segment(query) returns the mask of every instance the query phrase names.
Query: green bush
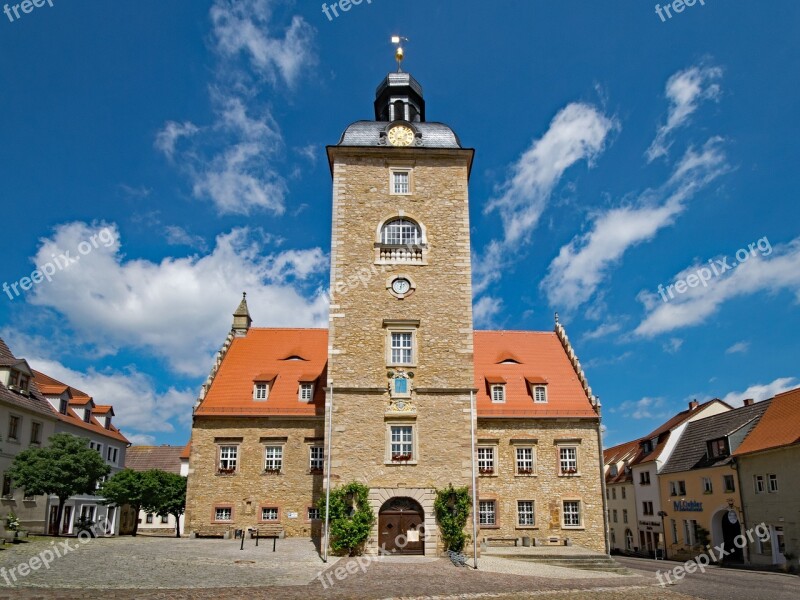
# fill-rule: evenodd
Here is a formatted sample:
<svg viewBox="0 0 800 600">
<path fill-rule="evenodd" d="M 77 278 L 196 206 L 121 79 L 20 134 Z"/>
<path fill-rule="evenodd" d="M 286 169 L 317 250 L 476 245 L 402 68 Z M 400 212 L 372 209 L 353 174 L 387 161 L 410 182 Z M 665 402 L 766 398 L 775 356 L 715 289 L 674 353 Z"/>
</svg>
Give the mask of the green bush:
<svg viewBox="0 0 800 600">
<path fill-rule="evenodd" d="M 437 520 L 446 551 L 461 552 L 464 548 L 468 537 L 464 531 L 470 512 L 472 501 L 468 487 L 454 488 L 451 483 L 446 489 L 437 490 L 434 506 Z"/>
<path fill-rule="evenodd" d="M 330 491 L 330 511 L 329 515 L 330 547 L 337 553 L 347 552 L 349 556 L 354 556 L 360 553 L 371 532 L 376 520 L 374 512 L 369 504 L 368 499 L 369 488 L 355 481 Z M 323 495 L 318 504 L 322 515 L 325 516 L 326 504 L 326 499 Z"/>
</svg>

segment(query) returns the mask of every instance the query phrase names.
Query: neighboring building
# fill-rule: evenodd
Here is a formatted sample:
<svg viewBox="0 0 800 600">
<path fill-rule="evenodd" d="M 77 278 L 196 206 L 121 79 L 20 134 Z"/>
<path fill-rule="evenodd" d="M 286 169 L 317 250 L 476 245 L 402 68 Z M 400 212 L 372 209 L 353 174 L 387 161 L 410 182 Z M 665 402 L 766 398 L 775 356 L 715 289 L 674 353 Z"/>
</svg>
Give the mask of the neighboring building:
<svg viewBox="0 0 800 600">
<path fill-rule="evenodd" d="M 562 544 L 567 540 L 600 551 L 606 551 L 600 444 L 600 410 L 560 323 L 553 332 L 473 332 L 468 184 L 473 155 L 446 124 L 427 122 L 422 89 L 413 76 L 401 72 L 389 74 L 376 91 L 375 120 L 350 124 L 337 145 L 327 148 L 333 183 L 330 328 L 326 329 L 254 329 L 244 299 L 234 315 L 234 325 L 201 392 L 194 414 L 187 504 L 186 531 L 214 536 L 261 523 L 279 523 L 290 536 L 317 535 L 321 525 L 316 503 L 326 488 L 358 480 L 370 486 L 370 502 L 378 518 L 366 549 L 371 554 L 381 546 L 407 554 L 435 554 L 441 548 L 433 511 L 434 492 L 451 484 L 473 489 L 473 471 L 477 471 L 479 537 L 530 537 Z M 395 548 L 397 535 L 405 533 L 408 544 Z"/>
<path fill-rule="evenodd" d="M 689 403 L 689 408 L 677 414 L 665 423 L 638 441 L 639 449 L 635 457 L 630 460 L 630 464 L 636 502 L 636 518 L 639 531 L 639 540 L 633 551 L 654 556 L 657 549 L 663 549 L 663 540 L 662 521 L 659 514 L 663 509 L 658 480 L 658 476 L 664 464 L 668 461 L 683 430 L 689 422 L 731 410 L 730 406 L 716 398 L 703 404 L 693 401 Z"/>
<path fill-rule="evenodd" d="M 635 440 L 604 450 L 605 477 L 606 481 L 606 498 L 608 509 L 607 519 L 609 524 L 609 544 L 611 550 L 623 553 L 634 553 L 638 547 L 639 535 L 635 492 L 630 464 L 639 451 L 639 440 Z"/>
<path fill-rule="evenodd" d="M 756 538 L 748 547 L 750 563 L 764 565 L 783 565 L 790 559 L 797 566 L 800 555 L 800 478 L 797 473 L 800 462 L 800 388 L 775 396 L 758 424 L 733 453 L 736 464 L 745 516 L 744 528 L 748 529 L 763 525 L 769 528 L 770 540 L 762 542 Z"/>
<path fill-rule="evenodd" d="M 188 457 L 189 445 L 183 446 L 164 446 L 132 446 L 127 449 L 125 467 L 137 471 L 145 471 L 156 469 L 185 476 L 188 472 Z M 176 528 L 175 517 L 171 515 L 165 517 L 139 510 L 138 518 L 138 533 L 143 534 L 166 535 L 174 535 Z M 184 514 L 180 519 L 180 531 L 183 531 Z"/>
<path fill-rule="evenodd" d="M 37 371 L 33 371 L 34 379 L 43 396 L 47 399 L 56 418 L 55 433 L 66 433 L 89 440 L 89 447 L 97 451 L 111 468 L 110 477 L 124 468 L 126 451 L 130 441 L 111 423 L 114 415 L 113 407 L 105 405 L 96 405 L 88 394 Z M 58 529 L 64 535 L 77 534 L 76 524 L 82 518 L 97 522 L 106 519 L 106 535 L 115 535 L 127 525 L 121 522 L 125 515 L 117 506 L 103 506 L 101 497 L 93 495 L 72 496 L 65 502 L 61 522 L 57 523 L 58 499 L 52 495 L 49 500 L 48 532 L 54 534 Z"/>
<path fill-rule="evenodd" d="M 688 423 L 673 451 L 659 473 L 660 496 L 665 500 L 663 507 L 667 532 L 667 559 L 688 560 L 704 550 L 699 533 L 707 532 L 707 542 L 716 547 L 723 545 L 729 555 L 724 559 L 729 562 L 744 562 L 743 551 L 734 544 L 735 537 L 745 532 L 741 527 L 743 519 L 741 498 L 734 461 L 730 455 L 736 451 L 770 405 L 770 401 L 755 403 L 748 399 L 743 407 Z"/>
<path fill-rule="evenodd" d="M 57 419 L 48 402 L 41 394 L 33 379 L 33 372 L 26 360 L 15 357 L 4 341 L 0 338 L 0 481 L 2 485 L 0 492 L 0 532 L 4 531 L 5 519 L 10 513 L 14 513 L 24 529 L 36 533 L 44 532 L 47 515 L 47 496 L 27 496 L 24 489 L 15 487 L 7 472 L 17 454 L 25 449 L 40 447 L 54 432 Z"/>
</svg>

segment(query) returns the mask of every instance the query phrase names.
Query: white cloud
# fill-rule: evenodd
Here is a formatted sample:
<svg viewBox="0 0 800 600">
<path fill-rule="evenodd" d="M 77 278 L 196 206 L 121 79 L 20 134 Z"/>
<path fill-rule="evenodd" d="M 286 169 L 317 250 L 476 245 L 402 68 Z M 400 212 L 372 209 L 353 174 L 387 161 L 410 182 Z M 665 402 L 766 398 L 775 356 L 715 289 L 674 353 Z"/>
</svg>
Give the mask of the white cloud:
<svg viewBox="0 0 800 600">
<path fill-rule="evenodd" d="M 656 136 L 646 153 L 649 163 L 659 157 L 667 155 L 672 143 L 669 139 L 670 135 L 674 130 L 687 124 L 692 114 L 698 109 L 701 102 L 707 100 L 717 100 L 722 92 L 717 82 L 722 76 L 722 70 L 717 67 L 695 66 L 672 75 L 666 84 L 666 96 L 670 103 L 666 123 L 659 128 Z"/>
<path fill-rule="evenodd" d="M 749 350 L 750 342 L 746 341 L 741 341 L 734 344 L 727 348 L 725 352 L 726 354 L 745 353 Z"/>
<path fill-rule="evenodd" d="M 627 417 L 638 420 L 647 419 L 664 418 L 669 415 L 668 407 L 664 398 L 658 397 L 644 397 L 637 401 L 625 401 L 618 406 L 611 409 L 611 412 L 620 413 Z"/>
<path fill-rule="evenodd" d="M 582 336 L 582 340 L 591 340 L 598 339 L 617 332 L 621 330 L 621 324 L 617 322 L 611 322 L 607 323 L 604 323 L 593 330 L 586 333 Z"/>
<path fill-rule="evenodd" d="M 591 164 L 604 149 L 609 133 L 619 126 L 616 121 L 604 115 L 594 107 L 583 103 L 571 103 L 561 110 L 553 119 L 547 132 L 539 139 L 534 141 L 510 169 L 509 177 L 499 188 L 500 196 L 491 200 L 485 208 L 484 213 L 498 212 L 503 223 L 504 239 L 490 242 L 482 257 L 476 257 L 473 268 L 476 276 L 475 293 L 480 293 L 493 281 L 499 279 L 501 267 L 534 230 L 549 201 L 551 194 L 566 170 L 584 159 Z"/>
<path fill-rule="evenodd" d="M 731 392 L 725 396 L 722 400 L 734 407 L 743 405 L 744 399 L 753 399 L 756 401 L 761 401 L 773 397 L 778 394 L 792 389 L 798 386 L 798 380 L 794 377 L 783 377 L 766 384 L 756 384 L 749 387 L 745 390 L 741 392 Z"/>
<path fill-rule="evenodd" d="M 679 351 L 683 344 L 684 340 L 677 338 L 671 338 L 661 346 L 664 351 L 670 354 L 675 354 Z"/>
<path fill-rule="evenodd" d="M 172 121 L 168 121 L 164 126 L 161 131 L 158 132 L 154 143 L 155 147 L 172 160 L 174 156 L 178 142 L 183 138 L 191 137 L 199 132 L 199 128 L 191 122 L 179 123 Z"/>
<path fill-rule="evenodd" d="M 638 336 L 649 337 L 702 323 L 714 315 L 727 302 L 733 299 L 765 292 L 773 295 L 785 290 L 793 294 L 796 301 L 800 301 L 800 237 L 787 244 L 772 248 L 768 256 L 754 252 L 746 261 L 739 264 L 732 270 L 708 281 L 706 286 L 699 285 L 665 302 L 657 292 L 641 291 L 638 297 L 645 307 L 646 315 L 635 331 Z M 708 267 L 708 263 L 696 263 L 676 275 L 675 280 L 683 279 L 703 268 Z"/>
<path fill-rule="evenodd" d="M 690 147 L 667 182 L 657 189 L 645 191 L 633 205 L 613 208 L 595 215 L 590 232 L 575 237 L 571 242 L 561 248 L 559 254 L 551 263 L 541 285 L 551 304 L 560 308 L 573 309 L 589 301 L 629 248 L 650 240 L 662 229 L 673 224 L 675 220 L 686 208 L 686 202 L 711 182 L 728 170 L 721 138 L 711 138 L 699 152 Z"/>
<path fill-rule="evenodd" d="M 44 281 L 35 288 L 28 300 L 33 304 L 50 308 L 61 314 L 83 342 L 105 346 L 145 349 L 164 359 L 178 372 L 191 375 L 205 375 L 209 369 L 211 355 L 221 344 L 231 325 L 231 314 L 240 300 L 242 291 L 248 291 L 248 303 L 255 322 L 263 326 L 327 326 L 327 299 L 322 291 L 313 289 L 315 277 L 328 269 L 328 257 L 318 248 L 271 253 L 258 241 L 256 233 L 243 227 L 218 236 L 210 253 L 181 258 L 166 257 L 158 263 L 125 258 L 115 225 L 107 225 L 114 234 L 114 243 L 107 247 L 101 245 L 69 267 L 56 273 L 51 283 Z M 58 226 L 50 239 L 43 239 L 34 261 L 39 265 L 51 259 L 51 255 L 68 250 L 74 255 L 79 243 L 91 237 L 99 227 L 77 222 Z"/>
<path fill-rule="evenodd" d="M 500 313 L 502 309 L 502 299 L 486 296 L 475 302 L 473 309 L 473 319 L 475 327 L 490 327 L 494 326 L 494 317 Z"/>
<path fill-rule="evenodd" d="M 205 251 L 207 249 L 207 245 L 204 239 L 200 236 L 191 234 L 185 229 L 179 226 L 166 226 L 165 229 L 166 240 L 169 245 L 184 246 Z"/>
</svg>

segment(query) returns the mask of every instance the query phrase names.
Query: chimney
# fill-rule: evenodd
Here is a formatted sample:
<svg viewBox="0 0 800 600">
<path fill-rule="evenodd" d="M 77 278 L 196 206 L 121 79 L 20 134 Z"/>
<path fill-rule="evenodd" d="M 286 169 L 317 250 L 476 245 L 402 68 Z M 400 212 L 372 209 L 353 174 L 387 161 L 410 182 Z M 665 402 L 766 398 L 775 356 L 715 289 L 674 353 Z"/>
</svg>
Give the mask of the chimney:
<svg viewBox="0 0 800 600">
<path fill-rule="evenodd" d="M 693 400 L 689 402 L 689 410 L 692 411 L 696 410 L 698 408 L 699 404 L 697 400 Z"/>
<path fill-rule="evenodd" d="M 744 400 L 744 405 L 745 407 L 749 406 L 752 406 L 755 402 L 753 398 L 749 398 Z"/>
</svg>

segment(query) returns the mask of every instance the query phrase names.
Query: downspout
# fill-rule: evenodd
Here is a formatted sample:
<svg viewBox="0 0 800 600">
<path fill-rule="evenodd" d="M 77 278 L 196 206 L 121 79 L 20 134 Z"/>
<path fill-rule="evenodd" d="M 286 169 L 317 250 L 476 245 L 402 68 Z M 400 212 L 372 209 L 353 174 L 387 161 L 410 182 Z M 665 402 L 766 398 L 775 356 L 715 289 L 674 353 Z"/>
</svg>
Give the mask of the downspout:
<svg viewBox="0 0 800 600">
<path fill-rule="evenodd" d="M 477 418 L 474 401 L 474 390 L 470 390 L 470 400 L 471 438 L 471 464 L 472 472 L 473 508 L 472 512 L 473 516 L 473 544 L 474 568 L 478 570 L 477 532 L 478 534 L 477 519 L 477 484 L 476 465 L 475 430 Z"/>
<path fill-rule="evenodd" d="M 607 499 L 606 495 L 607 491 L 605 477 L 605 465 L 603 453 L 602 419 L 601 416 L 601 406 L 599 397 L 595 397 L 596 403 L 596 409 L 598 416 L 597 433 L 598 431 L 598 447 L 601 483 L 601 491 L 603 510 L 604 532 L 605 537 L 604 544 L 606 554 L 610 556 L 610 528 Z M 666 541 L 666 535 L 664 531 L 664 538 Z"/>
<path fill-rule="evenodd" d="M 331 475 L 332 430 L 333 401 L 334 395 L 333 385 L 331 381 L 329 388 L 329 400 L 327 408 L 328 414 L 326 459 L 326 501 L 324 537 L 323 562 L 328 563 L 329 535 L 330 497 Z"/>
<path fill-rule="evenodd" d="M 737 457 L 733 457 L 731 461 L 731 467 L 736 471 L 737 477 L 736 475 L 739 496 L 741 504 L 741 528 L 744 534 L 748 532 L 747 524 L 744 495 L 741 481 L 740 464 Z M 745 544 L 744 549 L 744 557 L 745 564 L 750 564 L 750 544 Z"/>
</svg>

